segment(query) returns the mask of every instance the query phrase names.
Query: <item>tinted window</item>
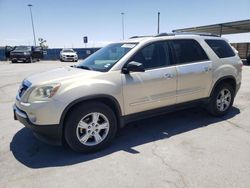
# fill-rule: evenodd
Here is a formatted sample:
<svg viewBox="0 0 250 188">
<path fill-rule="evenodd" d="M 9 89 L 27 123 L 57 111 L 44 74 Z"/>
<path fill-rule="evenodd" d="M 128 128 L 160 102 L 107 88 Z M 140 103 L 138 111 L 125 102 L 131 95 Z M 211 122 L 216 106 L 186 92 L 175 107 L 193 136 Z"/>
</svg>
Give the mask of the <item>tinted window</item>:
<svg viewBox="0 0 250 188">
<path fill-rule="evenodd" d="M 165 66 L 170 64 L 170 53 L 169 47 L 167 42 L 156 42 L 145 47 L 136 53 L 135 56 L 129 61 L 134 61 L 142 63 L 146 70 L 147 69 Z"/>
<path fill-rule="evenodd" d="M 175 52 L 177 63 L 179 64 L 191 62 L 195 62 L 199 61 L 208 60 L 208 57 L 198 42 L 194 40 L 190 39 L 182 39 L 180 40 L 173 40 L 172 42 L 173 48 Z"/>
<path fill-rule="evenodd" d="M 219 58 L 223 58 L 235 56 L 235 54 L 233 50 L 227 42 L 223 40 L 212 40 L 208 39 L 210 40 L 205 40 L 207 43 L 209 45 Z"/>
</svg>

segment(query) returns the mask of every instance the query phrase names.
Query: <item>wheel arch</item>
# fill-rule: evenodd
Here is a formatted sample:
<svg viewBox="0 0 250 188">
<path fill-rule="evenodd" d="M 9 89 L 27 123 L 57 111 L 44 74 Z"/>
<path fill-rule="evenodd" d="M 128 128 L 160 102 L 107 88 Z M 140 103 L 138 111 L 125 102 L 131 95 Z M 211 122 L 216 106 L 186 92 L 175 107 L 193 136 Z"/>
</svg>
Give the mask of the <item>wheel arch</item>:
<svg viewBox="0 0 250 188">
<path fill-rule="evenodd" d="M 72 109 L 85 102 L 91 102 L 91 101 L 104 103 L 106 105 L 110 107 L 114 112 L 117 119 L 118 125 L 118 127 L 122 127 L 123 125 L 122 121 L 121 123 L 121 119 L 122 113 L 121 108 L 118 101 L 112 96 L 108 95 L 91 95 L 93 96 L 82 97 L 71 102 L 64 110 L 61 116 L 60 121 L 60 125 L 64 135 L 64 125 L 68 115 L 71 110 Z"/>
<path fill-rule="evenodd" d="M 226 76 L 219 78 L 215 83 L 210 93 L 210 98 L 213 93 L 216 87 L 222 83 L 229 83 L 233 88 L 235 92 L 236 90 L 236 79 L 232 76 Z M 236 95 L 236 92 L 235 93 Z"/>
</svg>

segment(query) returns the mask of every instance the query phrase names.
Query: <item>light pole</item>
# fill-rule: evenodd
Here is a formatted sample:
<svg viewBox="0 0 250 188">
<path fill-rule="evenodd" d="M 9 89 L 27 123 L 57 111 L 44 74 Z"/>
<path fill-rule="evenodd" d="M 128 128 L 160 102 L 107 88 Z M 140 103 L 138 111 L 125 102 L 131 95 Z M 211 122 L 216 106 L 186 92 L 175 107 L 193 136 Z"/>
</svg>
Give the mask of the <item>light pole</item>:
<svg viewBox="0 0 250 188">
<path fill-rule="evenodd" d="M 122 18 L 122 37 L 124 41 L 124 14 L 126 13 L 122 12 L 121 14 Z"/>
<path fill-rule="evenodd" d="M 157 34 L 159 34 L 160 30 L 160 12 L 158 12 L 158 19 L 157 30 Z"/>
<path fill-rule="evenodd" d="M 34 6 L 32 4 L 28 4 L 28 6 L 30 10 L 31 19 L 32 25 L 33 34 L 34 40 L 34 44 L 36 47 L 36 39 L 34 26 L 33 19 L 32 11 L 31 7 Z"/>
</svg>

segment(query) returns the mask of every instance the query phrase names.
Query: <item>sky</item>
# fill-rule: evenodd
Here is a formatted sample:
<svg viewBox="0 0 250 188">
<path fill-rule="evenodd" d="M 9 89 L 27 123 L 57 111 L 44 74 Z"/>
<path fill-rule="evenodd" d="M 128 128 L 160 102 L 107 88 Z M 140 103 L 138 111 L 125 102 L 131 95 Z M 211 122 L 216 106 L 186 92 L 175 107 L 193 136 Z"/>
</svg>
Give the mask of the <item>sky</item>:
<svg viewBox="0 0 250 188">
<path fill-rule="evenodd" d="M 122 40 L 122 19 L 121 12 L 125 12 L 124 19 L 124 26 L 125 38 L 141 35 L 155 35 L 157 32 L 157 12 L 161 12 L 160 23 L 160 32 L 170 32 L 175 29 L 227 22 L 250 19 L 250 0 L 184 0 L 180 1 L 168 0 L 0 0 L 0 46 L 11 45 L 33 45 L 33 37 L 30 14 L 27 4 L 33 4 L 32 8 L 35 28 L 36 38 L 43 38 L 47 40 L 47 43 L 50 48 L 62 47 L 84 47 L 83 37 L 88 36 L 89 42 L 86 47 L 95 47 L 102 46 L 108 43 Z M 250 42 L 250 33 L 245 34 L 223 35 L 231 42 Z"/>
</svg>

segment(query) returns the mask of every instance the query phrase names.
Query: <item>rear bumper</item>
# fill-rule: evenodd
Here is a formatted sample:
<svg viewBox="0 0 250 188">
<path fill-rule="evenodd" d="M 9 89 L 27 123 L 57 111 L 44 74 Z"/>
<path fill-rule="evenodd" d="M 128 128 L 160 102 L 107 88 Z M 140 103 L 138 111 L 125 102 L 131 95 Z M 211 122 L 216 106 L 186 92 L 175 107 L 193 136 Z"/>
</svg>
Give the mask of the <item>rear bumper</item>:
<svg viewBox="0 0 250 188">
<path fill-rule="evenodd" d="M 19 121 L 20 122 L 26 127 L 32 130 L 33 131 L 35 136 L 42 141 L 53 145 L 61 145 L 62 143 L 62 130 L 60 125 L 36 125 L 31 122 L 25 112 L 19 109 L 18 108 L 15 104 L 13 107 L 14 115 L 14 119 Z"/>
<path fill-rule="evenodd" d="M 241 86 L 241 83 L 237 83 L 239 84 L 236 84 L 236 89 L 235 96 L 239 90 Z"/>
</svg>

